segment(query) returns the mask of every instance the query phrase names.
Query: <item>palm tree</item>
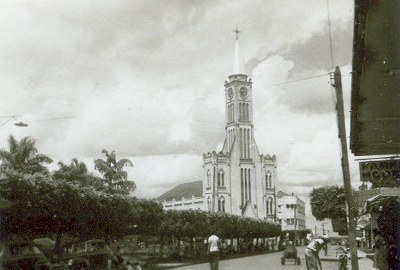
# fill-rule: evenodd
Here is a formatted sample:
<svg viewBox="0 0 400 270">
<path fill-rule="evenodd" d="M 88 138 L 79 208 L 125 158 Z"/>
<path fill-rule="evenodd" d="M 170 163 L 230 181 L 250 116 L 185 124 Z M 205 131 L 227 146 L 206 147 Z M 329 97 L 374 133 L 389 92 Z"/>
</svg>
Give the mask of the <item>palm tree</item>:
<svg viewBox="0 0 400 270">
<path fill-rule="evenodd" d="M 106 160 L 101 159 L 97 159 L 94 161 L 95 167 L 103 176 L 103 181 L 107 187 L 109 192 L 115 192 L 120 193 L 127 194 L 131 191 L 135 190 L 136 186 L 134 182 L 127 180 L 128 175 L 126 171 L 122 170 L 126 166 L 133 166 L 132 162 L 127 159 L 123 159 L 117 160 L 114 150 L 110 154 L 107 150 L 103 149 L 102 153 L 106 155 Z"/>
<path fill-rule="evenodd" d="M 10 170 L 25 174 L 33 174 L 39 172 L 44 174 L 48 174 L 48 169 L 42 163 L 51 163 L 53 160 L 49 157 L 42 154 L 38 154 L 38 151 L 36 147 L 36 140 L 30 137 L 25 137 L 19 141 L 14 138 L 14 136 L 10 135 L 9 140 L 9 150 L 0 149 L 0 172 L 5 172 Z"/>
</svg>

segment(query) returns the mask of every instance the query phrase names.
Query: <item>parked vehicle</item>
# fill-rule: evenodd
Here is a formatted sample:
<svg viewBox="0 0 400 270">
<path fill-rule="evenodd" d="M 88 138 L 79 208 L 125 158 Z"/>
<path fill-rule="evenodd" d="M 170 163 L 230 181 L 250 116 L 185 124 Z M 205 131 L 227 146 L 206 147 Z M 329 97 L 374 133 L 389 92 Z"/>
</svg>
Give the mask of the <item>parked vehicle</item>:
<svg viewBox="0 0 400 270">
<path fill-rule="evenodd" d="M 43 253 L 39 249 L 35 244 L 30 241 L 26 239 L 14 239 L 12 240 L 8 240 L 0 245 L 0 269 L 11 270 L 51 270 L 52 267 L 49 261 Z"/>
<path fill-rule="evenodd" d="M 301 260 L 300 257 L 297 256 L 297 249 L 290 241 L 289 244 L 288 244 L 283 252 L 283 256 L 281 258 L 281 264 L 284 265 L 285 265 L 286 260 L 291 260 L 295 263 L 294 264 L 300 265 L 301 264 Z"/>
</svg>

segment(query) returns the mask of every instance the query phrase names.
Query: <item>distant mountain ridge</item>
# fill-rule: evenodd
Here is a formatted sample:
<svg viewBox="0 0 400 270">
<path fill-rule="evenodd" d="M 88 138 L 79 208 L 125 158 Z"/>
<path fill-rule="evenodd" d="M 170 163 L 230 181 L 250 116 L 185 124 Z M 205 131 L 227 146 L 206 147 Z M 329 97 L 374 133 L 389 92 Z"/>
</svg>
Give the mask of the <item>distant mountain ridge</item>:
<svg viewBox="0 0 400 270">
<path fill-rule="evenodd" d="M 194 195 L 196 197 L 200 197 L 203 195 L 202 180 L 197 180 L 199 181 L 195 181 L 181 184 L 159 196 L 156 200 L 161 202 L 165 200 L 167 201 L 171 201 L 173 199 L 178 200 L 182 200 L 182 197 L 186 198 L 190 198 Z"/>
</svg>

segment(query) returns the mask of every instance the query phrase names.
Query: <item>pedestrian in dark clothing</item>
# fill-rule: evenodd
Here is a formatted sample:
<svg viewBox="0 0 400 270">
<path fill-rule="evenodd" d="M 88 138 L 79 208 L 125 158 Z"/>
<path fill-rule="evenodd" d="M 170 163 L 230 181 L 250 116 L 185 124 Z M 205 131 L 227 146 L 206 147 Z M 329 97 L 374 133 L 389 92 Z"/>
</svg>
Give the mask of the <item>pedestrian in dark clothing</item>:
<svg viewBox="0 0 400 270">
<path fill-rule="evenodd" d="M 373 228 L 374 240 L 374 260 L 373 267 L 374 267 L 381 270 L 387 270 L 388 268 L 387 255 L 387 250 L 386 243 L 379 230 L 375 228 L 374 230 Z"/>
</svg>

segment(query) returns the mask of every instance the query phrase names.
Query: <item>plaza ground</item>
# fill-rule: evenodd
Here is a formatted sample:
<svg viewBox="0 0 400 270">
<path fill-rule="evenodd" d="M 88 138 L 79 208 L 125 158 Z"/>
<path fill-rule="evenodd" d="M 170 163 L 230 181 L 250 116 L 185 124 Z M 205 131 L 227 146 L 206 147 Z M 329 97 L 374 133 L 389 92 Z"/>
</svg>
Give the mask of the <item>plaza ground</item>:
<svg viewBox="0 0 400 270">
<path fill-rule="evenodd" d="M 301 265 L 297 265 L 292 261 L 287 260 L 285 265 L 281 265 L 282 252 L 276 252 L 268 254 L 258 255 L 225 260 L 220 261 L 219 266 L 219 270 L 254 270 L 263 269 L 273 270 L 277 269 L 298 270 L 306 270 L 304 255 L 304 251 L 305 247 L 298 247 L 298 255 L 301 259 Z M 322 250 L 320 254 L 322 265 L 322 270 L 338 270 L 338 264 L 335 249 L 339 246 L 329 246 L 328 255 L 324 256 Z M 208 263 L 200 263 L 202 264 L 187 265 L 183 266 L 181 265 L 169 266 L 179 270 L 208 270 L 210 268 Z M 365 253 L 359 251 L 359 270 L 370 270 L 374 269 L 372 266 L 372 260 L 365 257 Z M 351 269 L 351 264 L 349 259 L 348 264 L 348 269 Z"/>
</svg>

